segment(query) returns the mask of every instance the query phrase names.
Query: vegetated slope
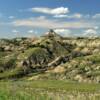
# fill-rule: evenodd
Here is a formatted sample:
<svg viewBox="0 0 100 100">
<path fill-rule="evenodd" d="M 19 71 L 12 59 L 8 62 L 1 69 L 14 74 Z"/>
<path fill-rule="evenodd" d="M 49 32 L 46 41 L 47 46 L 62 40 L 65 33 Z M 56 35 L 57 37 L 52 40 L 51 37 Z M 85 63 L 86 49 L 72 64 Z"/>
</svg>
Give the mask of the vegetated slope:
<svg viewBox="0 0 100 100">
<path fill-rule="evenodd" d="M 57 34 L 52 30 L 50 30 L 48 34 L 37 39 L 35 38 L 17 38 L 10 40 L 4 39 L 0 40 L 0 79 L 19 79 L 31 80 L 48 79 L 67 80 L 69 80 L 81 82 L 93 82 L 100 83 L 100 38 L 66 38 L 62 37 Z"/>
</svg>

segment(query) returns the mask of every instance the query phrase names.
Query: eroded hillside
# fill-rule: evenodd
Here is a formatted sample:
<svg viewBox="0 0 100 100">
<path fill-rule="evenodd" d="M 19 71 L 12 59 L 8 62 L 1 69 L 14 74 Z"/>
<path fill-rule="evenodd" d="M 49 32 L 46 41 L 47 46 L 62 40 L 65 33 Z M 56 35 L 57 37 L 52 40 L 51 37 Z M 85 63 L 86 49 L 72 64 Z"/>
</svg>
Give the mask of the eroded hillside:
<svg viewBox="0 0 100 100">
<path fill-rule="evenodd" d="M 1 39 L 0 42 L 0 79 L 16 79 L 21 80 L 19 79 L 26 80 L 49 79 L 64 80 L 68 80 L 82 82 L 89 82 L 100 83 L 100 39 L 99 37 L 95 38 L 66 38 L 62 37 L 57 34 L 52 30 L 50 30 L 47 34 L 39 38 L 25 38 L 5 39 Z"/>
</svg>

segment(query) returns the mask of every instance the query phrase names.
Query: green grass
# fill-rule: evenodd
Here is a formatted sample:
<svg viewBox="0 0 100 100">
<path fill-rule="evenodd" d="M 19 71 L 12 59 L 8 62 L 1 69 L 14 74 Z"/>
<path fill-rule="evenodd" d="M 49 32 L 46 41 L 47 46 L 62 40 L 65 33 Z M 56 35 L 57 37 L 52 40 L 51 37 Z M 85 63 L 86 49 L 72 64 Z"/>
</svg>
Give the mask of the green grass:
<svg viewBox="0 0 100 100">
<path fill-rule="evenodd" d="M 15 69 L 4 71 L 6 72 L 0 73 L 0 79 L 5 79 L 13 77 L 18 78 L 16 77 L 22 73 L 22 70 L 19 68 L 15 68 Z"/>
<path fill-rule="evenodd" d="M 77 57 L 76 60 L 79 61 L 86 60 L 87 61 L 88 60 L 94 62 L 94 64 L 100 64 L 100 54 L 92 54 L 94 55 L 90 55 L 82 57 Z"/>
<path fill-rule="evenodd" d="M 100 84 L 93 84 L 79 83 L 63 81 L 53 80 L 41 80 L 39 81 L 18 81 L 14 82 L 8 81 L 10 82 L 0 82 L 0 100 L 74 100 L 72 99 L 76 100 L 80 100 L 80 99 L 83 100 L 100 100 Z M 83 97 L 82 99 L 81 97 L 83 96 Z"/>
</svg>

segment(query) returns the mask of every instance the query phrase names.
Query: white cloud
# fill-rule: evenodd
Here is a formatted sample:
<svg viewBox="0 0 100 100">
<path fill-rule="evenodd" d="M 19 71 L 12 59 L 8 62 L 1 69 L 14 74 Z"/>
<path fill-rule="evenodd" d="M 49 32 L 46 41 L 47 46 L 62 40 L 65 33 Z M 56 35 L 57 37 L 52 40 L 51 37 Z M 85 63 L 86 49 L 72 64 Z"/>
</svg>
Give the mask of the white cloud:
<svg viewBox="0 0 100 100">
<path fill-rule="evenodd" d="M 74 13 L 71 17 L 70 15 L 69 18 L 81 18 L 83 16 L 81 14 L 77 13 L 75 15 Z"/>
<path fill-rule="evenodd" d="M 47 14 L 57 15 L 61 14 L 65 14 L 69 12 L 69 9 L 64 7 L 54 8 L 49 8 L 41 7 L 37 7 L 35 8 L 31 8 L 31 11 L 34 12 L 42 13 Z"/>
<path fill-rule="evenodd" d="M 63 36 L 71 36 L 71 30 L 67 29 L 55 29 L 54 31 L 59 34 Z"/>
<path fill-rule="evenodd" d="M 9 16 L 8 18 L 10 19 L 14 19 L 16 17 L 14 16 Z"/>
<path fill-rule="evenodd" d="M 20 32 L 15 29 L 11 31 L 14 33 L 18 33 Z"/>
<path fill-rule="evenodd" d="M 34 33 L 34 30 L 29 30 L 28 33 Z"/>
<path fill-rule="evenodd" d="M 69 16 L 67 15 L 54 15 L 55 18 L 67 18 Z"/>
<path fill-rule="evenodd" d="M 94 27 L 92 24 L 84 21 L 77 21 L 71 22 L 73 21 L 69 22 L 63 21 L 51 19 L 48 19 L 42 16 L 43 17 L 32 18 L 30 19 L 16 20 L 12 22 L 13 25 L 18 27 L 21 26 L 31 27 L 46 28 L 50 28 L 48 29 L 53 28 L 53 29 L 56 28 L 54 29 L 59 28 L 89 28 Z"/>
<path fill-rule="evenodd" d="M 33 35 L 38 36 L 38 31 L 36 30 L 30 29 L 32 30 L 29 30 L 27 31 L 28 35 L 33 36 Z"/>
<path fill-rule="evenodd" d="M 60 18 L 82 18 L 82 15 L 78 13 L 71 15 L 56 15 L 53 17 Z"/>
<path fill-rule="evenodd" d="M 98 13 L 99 14 L 96 14 L 92 17 L 95 18 L 93 19 L 100 18 L 100 14 Z"/>
<path fill-rule="evenodd" d="M 88 37 L 97 36 L 98 35 L 96 30 L 94 29 L 89 29 L 85 30 L 85 31 L 83 35 L 84 36 L 90 36 Z"/>
<path fill-rule="evenodd" d="M 94 29 L 99 29 L 99 27 L 97 26 L 95 26 Z"/>
</svg>

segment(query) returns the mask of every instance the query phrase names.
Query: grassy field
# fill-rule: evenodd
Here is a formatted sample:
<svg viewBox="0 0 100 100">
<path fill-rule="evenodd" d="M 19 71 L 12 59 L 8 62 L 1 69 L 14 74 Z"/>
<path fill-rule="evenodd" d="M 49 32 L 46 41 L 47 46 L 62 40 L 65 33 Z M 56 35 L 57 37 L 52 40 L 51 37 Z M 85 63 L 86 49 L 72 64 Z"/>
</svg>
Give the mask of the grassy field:
<svg viewBox="0 0 100 100">
<path fill-rule="evenodd" d="M 63 81 L 51 80 L 41 80 L 39 81 L 23 81 L 7 82 L 0 82 L 0 100 L 100 100 L 100 84 L 93 84 L 79 83 Z"/>
</svg>

